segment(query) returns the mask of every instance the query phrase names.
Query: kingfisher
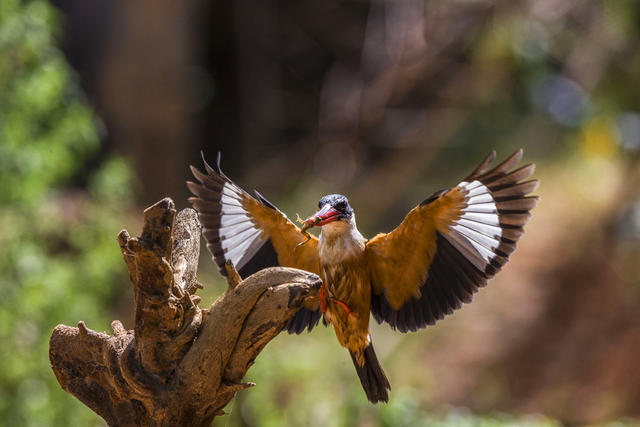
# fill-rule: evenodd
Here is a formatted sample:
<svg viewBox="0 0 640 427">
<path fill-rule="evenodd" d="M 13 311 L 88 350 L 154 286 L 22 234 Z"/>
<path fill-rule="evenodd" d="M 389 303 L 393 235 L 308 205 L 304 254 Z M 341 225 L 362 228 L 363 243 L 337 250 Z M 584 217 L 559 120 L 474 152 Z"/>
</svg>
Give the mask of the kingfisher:
<svg viewBox="0 0 640 427">
<path fill-rule="evenodd" d="M 320 199 L 317 212 L 297 225 L 256 190 L 252 196 L 221 172 L 219 152 L 215 169 L 204 160 L 205 173 L 191 165 L 191 171 L 198 182 L 186 182 L 193 195 L 189 200 L 198 212 L 207 246 L 221 274 L 226 275 L 225 263 L 231 262 L 243 278 L 269 266 L 293 267 L 315 273 L 323 280 L 317 298 L 310 298 L 283 328 L 293 335 L 312 330 L 322 318 L 325 325 L 332 325 L 339 343 L 348 350 L 367 398 L 372 403 L 387 402 L 391 387 L 375 353 L 369 329 L 370 313 L 378 323 L 386 323 L 399 332 L 416 331 L 434 323 L 472 300 L 473 294 L 501 269 L 515 249 L 538 198 L 529 194 L 537 188 L 539 180 L 529 179 L 536 166 L 530 163 L 517 168 L 524 154 L 522 148 L 491 169 L 495 156 L 495 150 L 469 175 L 453 187 L 435 193 L 413 208 L 393 231 L 367 239 L 357 229 L 354 211 L 345 196 L 338 194 L 326 195 Z M 313 227 L 321 227 L 319 237 L 311 236 L 306 230 Z"/>
</svg>

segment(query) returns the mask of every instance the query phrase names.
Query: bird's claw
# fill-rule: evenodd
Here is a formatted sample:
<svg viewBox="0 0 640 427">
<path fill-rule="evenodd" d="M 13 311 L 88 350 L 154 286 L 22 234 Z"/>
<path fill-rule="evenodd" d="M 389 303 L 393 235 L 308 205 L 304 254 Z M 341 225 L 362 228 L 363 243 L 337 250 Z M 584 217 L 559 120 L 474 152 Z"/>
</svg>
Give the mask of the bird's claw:
<svg viewBox="0 0 640 427">
<path fill-rule="evenodd" d="M 344 314 L 345 323 L 347 321 L 349 316 L 352 312 L 348 305 L 342 301 L 336 298 L 331 298 L 333 301 L 342 307 L 345 313 Z"/>
<path fill-rule="evenodd" d="M 347 321 L 350 314 L 353 314 L 357 316 L 357 313 L 353 312 L 346 303 L 334 297 L 328 296 L 326 291 L 324 282 L 323 281 L 318 294 L 320 305 L 320 310 L 323 315 L 326 311 L 327 305 L 327 301 L 330 300 L 342 307 L 345 313 L 345 322 Z"/>
</svg>

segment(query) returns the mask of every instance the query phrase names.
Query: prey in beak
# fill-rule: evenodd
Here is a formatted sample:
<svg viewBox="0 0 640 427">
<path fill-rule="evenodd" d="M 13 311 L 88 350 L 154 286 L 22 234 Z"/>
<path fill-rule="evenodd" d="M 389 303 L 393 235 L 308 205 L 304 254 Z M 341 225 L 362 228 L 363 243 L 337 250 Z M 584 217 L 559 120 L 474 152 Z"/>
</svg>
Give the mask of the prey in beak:
<svg viewBox="0 0 640 427">
<path fill-rule="evenodd" d="M 311 239 L 311 235 L 306 231 L 309 229 L 316 226 L 320 227 L 335 221 L 342 220 L 350 221 L 353 216 L 353 211 L 348 202 L 347 197 L 337 194 L 331 194 L 323 197 L 319 202 L 319 209 L 316 213 L 304 220 L 301 220 L 298 216 L 298 222 L 302 223 L 301 231 L 306 239 L 295 247 L 305 244 Z"/>
</svg>

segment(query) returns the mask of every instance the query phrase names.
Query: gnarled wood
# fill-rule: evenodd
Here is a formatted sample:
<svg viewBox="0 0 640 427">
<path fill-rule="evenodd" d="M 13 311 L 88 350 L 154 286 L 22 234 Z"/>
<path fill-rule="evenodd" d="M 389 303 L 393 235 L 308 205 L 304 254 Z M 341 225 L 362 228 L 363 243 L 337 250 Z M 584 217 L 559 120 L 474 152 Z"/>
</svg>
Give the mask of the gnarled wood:
<svg viewBox="0 0 640 427">
<path fill-rule="evenodd" d="M 117 237 L 134 287 L 135 307 L 135 330 L 126 330 L 118 320 L 112 323 L 113 335 L 92 331 L 81 321 L 76 328 L 59 324 L 54 330 L 50 340 L 50 358 L 53 370 L 61 386 L 105 419 L 111 426 L 208 425 L 237 392 L 254 384 L 241 382 L 246 372 L 265 345 L 278 334 L 307 298 L 315 297 L 320 285 L 319 276 L 300 270 L 279 267 L 262 270 L 241 282 L 232 265 L 228 267 L 230 288 L 207 309 L 200 309 L 197 305 L 200 299 L 194 293 L 203 286 L 196 280 L 201 226 L 193 209 L 186 209 L 177 214 L 171 199 L 164 199 L 144 211 L 144 225 L 141 237 L 133 238 L 123 229 Z"/>
</svg>

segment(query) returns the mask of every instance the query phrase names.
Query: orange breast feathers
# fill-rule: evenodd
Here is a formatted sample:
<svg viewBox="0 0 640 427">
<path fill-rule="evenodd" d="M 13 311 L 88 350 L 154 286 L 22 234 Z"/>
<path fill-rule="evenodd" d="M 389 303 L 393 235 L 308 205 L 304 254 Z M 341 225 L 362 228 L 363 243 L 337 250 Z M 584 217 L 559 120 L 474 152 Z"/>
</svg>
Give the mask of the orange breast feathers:
<svg viewBox="0 0 640 427">
<path fill-rule="evenodd" d="M 459 187 L 455 187 L 439 198 L 428 204 L 418 206 L 410 211 L 407 216 L 397 228 L 390 233 L 381 233 L 369 241 L 367 245 L 367 257 L 376 293 L 384 292 L 390 306 L 394 309 L 398 309 L 410 298 L 420 296 L 420 286 L 426 281 L 428 269 L 436 253 L 436 231 L 443 232 L 461 216 L 464 205 L 464 195 Z"/>
<path fill-rule="evenodd" d="M 327 320 L 333 325 L 337 337 L 340 344 L 359 355 L 369 344 L 369 316 L 371 292 L 369 273 L 364 255 L 359 255 L 334 266 L 325 266 L 321 275 L 327 286 L 329 293 L 326 315 Z M 347 306 L 348 310 L 341 304 L 337 303 L 336 299 Z"/>
</svg>

